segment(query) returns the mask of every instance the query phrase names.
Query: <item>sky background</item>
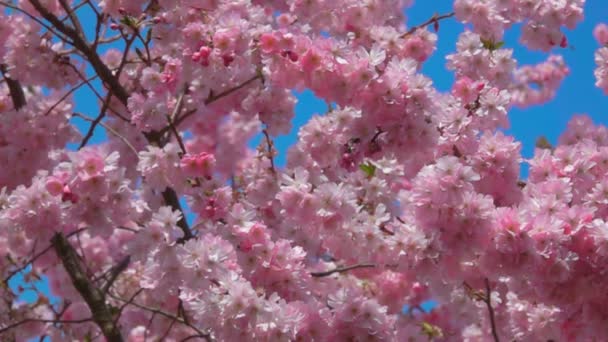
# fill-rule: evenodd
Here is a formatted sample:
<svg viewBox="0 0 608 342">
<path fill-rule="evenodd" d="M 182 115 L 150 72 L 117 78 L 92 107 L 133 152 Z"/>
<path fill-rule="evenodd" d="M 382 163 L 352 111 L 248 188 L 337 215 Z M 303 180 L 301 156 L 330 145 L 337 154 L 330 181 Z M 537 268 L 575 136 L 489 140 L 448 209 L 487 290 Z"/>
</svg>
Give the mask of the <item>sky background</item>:
<svg viewBox="0 0 608 342">
<path fill-rule="evenodd" d="M 593 73 L 595 67 L 594 53 L 598 46 L 591 33 L 597 23 L 608 20 L 608 0 L 588 0 L 585 7 L 585 20 L 574 30 L 565 32 L 571 45 L 567 48 L 552 50 L 552 54 L 562 54 L 570 70 L 569 74 L 560 88 L 555 99 L 543 105 L 531 107 L 524 110 L 513 108 L 509 114 L 511 126 L 505 133 L 513 136 L 523 144 L 523 158 L 532 158 L 536 139 L 544 135 L 554 146 L 559 136 L 564 130 L 572 114 L 587 113 L 596 124 L 608 124 L 608 97 L 604 95 L 602 90 L 596 88 Z M 424 65 L 422 72 L 431 78 L 439 91 L 449 91 L 454 80 L 454 75 L 445 69 L 445 55 L 455 52 L 455 43 L 459 34 L 465 27 L 452 18 L 440 22 L 437 50 Z M 279 154 L 276 159 L 277 165 L 281 166 L 285 165 L 286 151 L 297 139 L 297 130 L 310 119 L 312 115 L 325 113 L 327 109 L 325 102 L 315 97 L 311 91 L 307 90 L 302 93 L 296 93 L 299 101 L 296 107 L 296 114 L 291 134 L 279 137 L 275 141 Z M 406 10 L 408 26 L 417 25 L 429 19 L 435 13 L 443 14 L 451 12 L 453 0 L 417 0 L 413 7 Z M 518 43 L 520 35 L 519 26 L 506 32 L 505 47 L 514 49 L 514 56 L 520 65 L 527 64 L 536 64 L 546 60 L 548 54 L 528 51 Z M 89 90 L 76 91 L 76 110 L 95 118 L 99 109 L 98 102 Z M 92 34 L 91 14 L 83 11 L 80 15 L 86 29 Z M 98 127 L 91 143 L 102 143 L 106 138 L 102 128 Z M 74 118 L 74 122 L 84 135 L 88 129 L 90 123 Z M 20 298 L 26 301 L 33 301 L 36 297 L 33 291 L 24 291 Z M 24 285 L 23 278 L 17 275 L 10 284 L 13 289 Z M 48 285 L 44 281 L 34 284 L 44 293 L 48 293 Z M 527 166 L 522 164 L 522 178 L 527 178 Z M 259 136 L 250 143 L 254 148 L 260 141 Z"/>
</svg>

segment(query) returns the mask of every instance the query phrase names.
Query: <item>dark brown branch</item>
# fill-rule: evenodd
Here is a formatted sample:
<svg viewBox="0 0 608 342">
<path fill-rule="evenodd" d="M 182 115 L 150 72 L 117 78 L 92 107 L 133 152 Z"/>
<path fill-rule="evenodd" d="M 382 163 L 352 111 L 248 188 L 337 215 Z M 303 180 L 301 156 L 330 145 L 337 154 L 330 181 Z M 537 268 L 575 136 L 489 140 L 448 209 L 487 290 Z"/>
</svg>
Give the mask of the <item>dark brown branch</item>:
<svg viewBox="0 0 608 342">
<path fill-rule="evenodd" d="M 73 40 L 71 43 L 77 49 L 86 56 L 87 59 L 95 71 L 108 88 L 112 90 L 121 103 L 126 106 L 128 101 L 129 95 L 127 91 L 114 76 L 111 71 L 103 62 L 100 57 L 88 44 L 81 36 L 77 30 L 65 24 L 41 4 L 39 0 L 28 0 L 40 14 L 44 18 L 54 26 L 59 31 Z"/>
<path fill-rule="evenodd" d="M 21 85 L 19 82 L 11 78 L 6 75 L 7 71 L 6 65 L 2 64 L 0 66 L 0 70 L 7 84 L 14 108 L 18 111 L 25 106 L 26 102 L 25 94 Z"/>
<path fill-rule="evenodd" d="M 97 90 L 94 85 L 92 85 L 90 81 L 72 64 L 67 64 L 68 67 L 72 68 L 72 69 L 87 86 L 92 93 L 97 97 L 99 101 L 103 103 L 105 99 Z M 108 106 L 108 108 L 115 116 L 128 123 L 130 123 L 130 119 L 127 118 L 122 115 L 115 109 L 110 106 Z M 94 78 L 98 78 L 99 76 L 98 75 Z"/>
<path fill-rule="evenodd" d="M 14 270 L 4 279 L 4 283 L 8 286 L 8 281 L 14 276 L 25 269 L 29 265 L 33 263 L 40 257 L 53 248 L 53 244 L 51 244 L 45 248 L 32 257 L 29 261 L 25 262 L 22 266 Z M 83 231 L 87 229 L 85 228 L 81 228 L 66 235 L 66 238 L 69 238 L 74 235 L 78 234 Z"/>
<path fill-rule="evenodd" d="M 332 270 L 320 272 L 311 272 L 310 275 L 314 277 L 325 277 L 331 275 L 335 273 L 341 273 L 356 269 L 363 268 L 373 268 L 377 266 L 374 264 L 357 264 L 355 265 L 348 266 L 342 267 L 338 267 Z"/>
<path fill-rule="evenodd" d="M 491 290 L 490 286 L 489 281 L 486 277 L 484 280 L 485 281 L 486 293 L 486 297 L 484 301 L 486 304 L 488 309 L 491 326 L 492 334 L 495 342 L 500 342 L 500 340 L 497 331 L 495 319 L 495 315 L 494 310 L 491 303 Z"/>
<path fill-rule="evenodd" d="M 62 36 L 51 27 L 49 26 L 44 22 L 28 12 L 17 6 L 15 6 L 5 1 L 0 1 L 0 5 L 11 9 L 19 12 L 26 16 L 40 25 L 40 26 L 45 28 L 49 32 L 50 32 L 55 35 L 62 41 L 71 44 L 66 38 Z"/>
<path fill-rule="evenodd" d="M 68 90 L 60 99 L 56 102 L 45 112 L 44 116 L 48 115 L 72 94 L 85 85 L 86 85 L 97 78 L 99 76 L 95 75 L 87 79 L 83 81 L 82 81 L 77 85 Z"/>
<path fill-rule="evenodd" d="M 236 86 L 232 88 L 230 88 L 216 95 L 211 95 L 206 99 L 205 104 L 207 105 L 220 99 L 244 87 L 258 79 L 263 79 L 263 77 L 261 73 L 256 73 L 256 75 L 255 76 Z"/>
<path fill-rule="evenodd" d="M 98 123 L 98 124 L 123 141 L 136 156 L 138 156 L 138 152 L 137 151 L 134 147 L 129 141 L 127 141 L 129 140 L 120 134 L 115 130 L 102 121 Z M 94 122 L 96 120 L 92 118 L 85 115 L 84 114 L 75 112 L 75 113 L 71 114 L 74 116 L 90 122 Z"/>
<path fill-rule="evenodd" d="M 484 280 L 485 286 L 485 292 L 482 290 L 476 290 L 466 282 L 463 282 L 464 287 L 467 294 L 471 299 L 478 301 L 483 301 L 486 305 L 488 309 L 492 333 L 494 342 L 500 342 L 496 326 L 494 309 L 493 309 L 491 301 L 491 290 L 489 281 L 486 277 Z"/>
<path fill-rule="evenodd" d="M 175 136 L 181 150 L 183 154 L 187 154 L 186 148 L 180 135 L 178 131 L 173 122 L 174 118 L 175 118 L 181 113 L 183 106 L 183 101 L 185 94 L 185 89 L 179 95 L 172 114 L 167 116 L 168 126 L 169 124 L 170 129 Z"/>
<path fill-rule="evenodd" d="M 400 38 L 404 38 L 412 34 L 417 30 L 425 27 L 432 24 L 437 23 L 441 20 L 453 17 L 456 13 L 452 12 L 442 15 L 435 14 L 435 15 L 425 22 L 419 25 L 415 26 L 411 28 L 405 33 Z"/>
<path fill-rule="evenodd" d="M 208 105 L 228 95 L 245 87 L 258 79 L 263 80 L 263 77 L 261 73 L 258 73 L 249 79 L 238 85 L 221 92 L 219 94 L 215 94 L 211 93 L 205 101 L 205 105 Z M 189 111 L 184 115 L 176 119 L 174 123 L 177 127 L 187 118 L 195 113 L 197 111 Z"/>
<path fill-rule="evenodd" d="M 118 326 L 115 322 L 111 306 L 107 304 L 103 293 L 99 288 L 95 287 L 88 277 L 79 261 L 78 255 L 72 246 L 62 233 L 56 233 L 53 237 L 51 241 L 57 255 L 61 261 L 74 286 L 88 305 L 92 313 L 92 318 L 99 327 L 101 331 L 107 340 L 113 342 L 119 342 L 123 341 L 122 335 Z"/>
<path fill-rule="evenodd" d="M 267 157 L 269 160 L 271 165 L 270 166 L 270 170 L 275 176 L 276 174 L 276 170 L 274 160 L 275 149 L 274 148 L 274 144 L 269 135 L 267 129 L 263 129 L 263 133 L 265 137 L 267 148 Z"/>
<path fill-rule="evenodd" d="M 108 279 L 102 289 L 102 293 L 106 294 L 121 273 L 125 270 L 126 270 L 129 265 L 130 261 L 130 255 L 128 255 L 118 262 L 115 266 L 111 268 L 108 275 Z"/>
<path fill-rule="evenodd" d="M 69 4 L 64 0 L 59 0 L 60 3 L 63 8 L 66 12 L 68 17 L 72 23 L 73 23 L 77 30 L 81 35 L 81 37 L 84 36 L 84 31 L 78 18 L 74 12 L 78 9 L 76 8 L 71 8 Z"/>
<path fill-rule="evenodd" d="M 143 288 L 139 288 L 131 297 L 129 300 L 123 302 L 123 303 L 119 308 L 117 312 L 114 324 L 117 324 L 118 320 L 120 317 L 123 311 L 128 305 L 133 303 L 137 296 L 143 292 L 144 290 Z"/>
<path fill-rule="evenodd" d="M 89 141 L 92 137 L 94 133 L 96 127 L 98 126 L 105 116 L 108 108 L 109 107 L 109 103 L 112 97 L 112 93 L 113 92 L 109 91 L 104 101 L 99 115 L 94 119 L 85 136 L 79 145 L 78 150 L 82 149 Z"/>
<path fill-rule="evenodd" d="M 194 236 L 186 220 L 185 215 L 180 203 L 179 204 L 179 199 L 175 191 L 171 188 L 167 188 L 162 194 L 164 201 L 175 210 L 178 210 L 183 214 L 177 224 L 183 232 L 184 236 L 177 240 L 177 243 L 181 244 L 193 238 Z"/>
</svg>

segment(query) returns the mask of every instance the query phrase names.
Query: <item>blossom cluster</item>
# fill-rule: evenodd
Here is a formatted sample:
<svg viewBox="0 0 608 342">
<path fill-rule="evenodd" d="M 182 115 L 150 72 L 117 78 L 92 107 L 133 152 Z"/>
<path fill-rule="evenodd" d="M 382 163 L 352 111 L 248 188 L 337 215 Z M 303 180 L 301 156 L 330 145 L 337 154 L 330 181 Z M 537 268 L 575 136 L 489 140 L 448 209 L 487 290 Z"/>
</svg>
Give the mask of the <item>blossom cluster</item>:
<svg viewBox="0 0 608 342">
<path fill-rule="evenodd" d="M 582 18 L 583 0 L 455 0 L 454 13 L 431 17 L 427 23 L 405 23 L 410 0 L 283 1 L 279 0 L 86 1 L 73 5 L 57 0 L 24 0 L 0 16 L 0 162 L 9 167 L 0 168 L 0 274 L 7 285 L 20 275 L 27 279 L 15 289 L 0 286 L 0 335 L 20 341 L 42 336 L 57 340 L 156 340 L 263 341 L 464 340 L 579 341 L 608 339 L 605 323 L 608 316 L 605 265 L 608 260 L 608 127 L 594 125 L 586 115 L 574 116 L 555 147 L 540 143 L 531 159 L 521 157 L 522 144 L 500 130 L 509 126 L 509 108 L 542 104 L 552 99 L 570 71 L 557 50 L 569 44 L 562 30 L 573 28 Z M 445 64 L 456 77 L 449 91 L 439 91 L 421 69 L 435 51 L 443 19 L 466 24 Z M 291 132 L 296 99 L 291 90 L 309 89 L 329 104 L 327 114 L 315 116 L 300 127 L 284 168 L 276 160 L 275 137 Z M 522 42 L 526 47 L 553 53 L 538 65 L 519 65 L 502 40 L 505 30 L 522 22 Z M 600 24 L 593 33 L 602 47 L 596 53 L 598 87 L 608 90 L 608 27 Z M 88 85 L 99 100 L 99 116 L 74 113 L 75 91 Z M 109 139 L 99 144 L 89 144 L 90 133 L 79 137 L 70 119 L 74 116 L 87 120 L 91 132 L 104 129 Z M 92 34 L 73 13 L 87 7 L 97 21 Z M 55 301 L 30 283 L 45 278 Z M 17 296 L 27 290 L 37 294 L 35 303 L 21 302 Z M 521 163 L 530 164 L 529 178 L 520 180 Z M 255 137 L 261 142 L 255 151 L 247 145 Z M 422 307 L 430 299 L 436 304 L 430 311 Z M 106 44 L 124 42 L 121 49 Z M 100 78 L 99 90 L 90 82 Z"/>
</svg>

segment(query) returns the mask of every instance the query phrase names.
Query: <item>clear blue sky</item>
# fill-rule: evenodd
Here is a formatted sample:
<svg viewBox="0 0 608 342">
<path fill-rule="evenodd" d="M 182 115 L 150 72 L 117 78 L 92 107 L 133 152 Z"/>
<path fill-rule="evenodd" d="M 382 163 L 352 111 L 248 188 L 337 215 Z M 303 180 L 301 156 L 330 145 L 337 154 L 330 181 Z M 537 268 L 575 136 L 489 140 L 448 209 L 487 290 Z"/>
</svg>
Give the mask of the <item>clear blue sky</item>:
<svg viewBox="0 0 608 342">
<path fill-rule="evenodd" d="M 525 110 L 513 109 L 510 113 L 511 128 L 507 132 L 523 143 L 523 155 L 527 158 L 532 156 L 536 139 L 540 136 L 546 136 L 553 145 L 574 113 L 588 113 L 596 123 L 607 124 L 608 120 L 608 99 L 595 85 L 593 71 L 595 67 L 593 54 L 598 47 L 592 36 L 592 31 L 596 24 L 602 21 L 608 22 L 608 0 L 588 0 L 585 9 L 585 21 L 579 24 L 575 30 L 566 32 L 571 48 L 557 49 L 553 52 L 563 55 L 571 71 L 554 100 L 544 105 L 532 107 Z M 439 35 L 438 50 L 424 66 L 423 73 L 431 77 L 439 91 L 449 91 L 453 81 L 453 74 L 445 70 L 445 56 L 455 50 L 455 42 L 463 27 L 453 19 L 441 21 Z M 325 103 L 317 98 L 309 91 L 298 94 L 299 102 L 297 106 L 294 127 L 289 135 L 280 137 L 275 141 L 280 153 L 277 159 L 278 165 L 285 165 L 286 150 L 297 140 L 297 129 L 309 120 L 312 115 L 324 113 L 327 108 Z M 440 14 L 452 12 L 452 0 L 417 0 L 415 5 L 407 11 L 408 25 L 414 25 L 424 22 L 436 12 Z M 535 64 L 545 60 L 548 54 L 527 51 L 518 44 L 519 28 L 517 27 L 508 32 L 505 41 L 505 47 L 514 48 L 514 55 L 520 64 Z M 77 92 L 77 110 L 92 116 L 97 116 L 98 102 L 87 90 Z M 101 142 L 105 139 L 105 135 L 100 128 L 91 143 Z M 78 127 L 84 134 L 90 125 L 80 120 L 74 120 Z M 36 299 L 32 292 L 26 292 L 22 299 L 28 301 Z M 12 283 L 13 288 L 19 284 L 23 284 L 23 280 L 16 276 Z M 45 283 L 38 283 L 42 290 L 49 293 Z M 81 13 L 83 20 L 91 19 L 87 13 Z M 258 138 L 251 142 L 253 147 L 259 142 Z M 522 176 L 526 176 L 527 172 L 523 171 Z"/>
</svg>

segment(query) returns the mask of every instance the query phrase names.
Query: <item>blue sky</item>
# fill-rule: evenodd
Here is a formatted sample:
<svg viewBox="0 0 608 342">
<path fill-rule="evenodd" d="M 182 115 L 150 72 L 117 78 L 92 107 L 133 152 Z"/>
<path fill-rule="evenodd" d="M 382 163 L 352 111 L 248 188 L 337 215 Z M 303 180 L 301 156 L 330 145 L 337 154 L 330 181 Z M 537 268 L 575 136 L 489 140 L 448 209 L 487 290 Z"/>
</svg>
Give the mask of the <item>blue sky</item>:
<svg viewBox="0 0 608 342">
<path fill-rule="evenodd" d="M 592 31 L 596 24 L 604 20 L 608 22 L 608 0 L 588 0 L 585 9 L 585 21 L 579 24 L 575 30 L 566 32 L 571 48 L 557 49 L 553 52 L 563 55 L 570 69 L 570 75 L 566 78 L 555 99 L 547 104 L 522 110 L 514 108 L 509 114 L 511 126 L 506 132 L 523 143 L 523 156 L 528 158 L 532 156 L 536 139 L 540 136 L 546 136 L 551 143 L 555 144 L 559 135 L 563 132 L 569 119 L 576 113 L 585 113 L 590 115 L 595 123 L 608 124 L 608 113 L 602 109 L 608 107 L 608 99 L 601 90 L 594 86 L 594 52 L 598 47 L 592 36 Z M 445 70 L 445 56 L 455 50 L 455 41 L 464 27 L 453 19 L 441 21 L 439 35 L 438 50 L 424 66 L 423 73 L 432 78 L 439 91 L 448 91 L 454 79 L 453 74 Z M 297 94 L 299 101 L 296 107 L 296 115 L 292 131 L 289 135 L 277 138 L 275 142 L 279 152 L 276 164 L 284 166 L 287 148 L 297 140 L 297 128 L 307 122 L 313 114 L 323 114 L 327 108 L 325 102 L 318 99 L 309 91 Z M 443 14 L 451 12 L 453 1 L 443 0 L 418 0 L 413 7 L 407 10 L 408 25 L 416 25 L 427 20 L 435 13 Z M 520 28 L 516 27 L 506 33 L 505 47 L 514 48 L 514 55 L 520 64 L 535 64 L 545 60 L 548 54 L 528 51 L 518 44 Z M 98 114 L 98 102 L 87 89 L 76 92 L 76 110 L 93 117 Z M 84 135 L 90 124 L 74 118 L 74 122 Z M 91 142 L 102 142 L 106 136 L 100 126 Z M 35 298 L 33 292 L 27 290 L 22 299 L 30 301 Z M 11 283 L 12 287 L 23 284 L 22 277 L 15 277 Z M 47 285 L 40 281 L 37 285 L 43 292 L 48 293 Z M 84 22 L 90 21 L 90 13 L 80 12 Z M 527 174 L 525 166 L 521 176 L 525 178 Z M 251 145 L 255 146 L 260 138 L 253 140 Z"/>
</svg>

